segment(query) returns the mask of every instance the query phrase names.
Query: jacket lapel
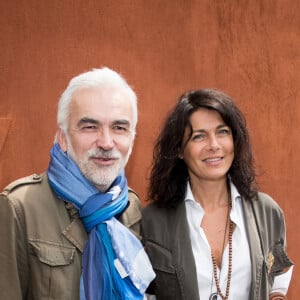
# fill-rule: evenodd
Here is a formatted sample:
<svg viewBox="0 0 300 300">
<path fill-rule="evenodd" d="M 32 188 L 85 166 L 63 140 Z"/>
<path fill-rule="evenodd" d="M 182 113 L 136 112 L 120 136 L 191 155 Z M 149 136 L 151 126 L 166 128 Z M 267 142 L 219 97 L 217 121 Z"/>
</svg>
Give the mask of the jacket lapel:
<svg viewBox="0 0 300 300">
<path fill-rule="evenodd" d="M 194 258 L 192 250 L 187 219 L 186 215 L 185 202 L 183 201 L 179 206 L 176 211 L 174 217 L 174 224 L 173 229 L 175 230 L 171 233 L 175 238 L 173 239 L 174 243 L 173 247 L 174 263 L 180 286 L 182 293 L 182 299 L 197 300 L 199 299 L 198 287 L 197 276 Z"/>
<path fill-rule="evenodd" d="M 254 207 L 253 209 L 250 201 L 256 201 L 254 200 L 247 200 L 243 199 L 242 201 L 243 209 L 246 221 L 245 224 L 249 242 L 250 253 L 251 257 L 252 269 L 252 281 L 250 291 L 249 300 L 259 300 L 258 296 L 260 284 L 262 277 L 262 269 L 264 257 L 262 252 L 259 233 L 256 225 Z"/>
</svg>

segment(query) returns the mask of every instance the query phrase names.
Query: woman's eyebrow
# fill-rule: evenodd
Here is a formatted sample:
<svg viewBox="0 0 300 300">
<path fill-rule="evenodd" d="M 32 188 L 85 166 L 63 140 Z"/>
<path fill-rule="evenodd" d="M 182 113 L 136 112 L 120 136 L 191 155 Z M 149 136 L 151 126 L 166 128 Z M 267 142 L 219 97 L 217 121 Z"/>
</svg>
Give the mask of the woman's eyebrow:
<svg viewBox="0 0 300 300">
<path fill-rule="evenodd" d="M 192 129 L 192 133 L 199 132 L 205 132 L 208 130 L 204 129 Z M 225 124 L 221 124 L 219 125 L 214 129 L 219 129 L 225 127 L 229 127 L 229 126 Z"/>
</svg>

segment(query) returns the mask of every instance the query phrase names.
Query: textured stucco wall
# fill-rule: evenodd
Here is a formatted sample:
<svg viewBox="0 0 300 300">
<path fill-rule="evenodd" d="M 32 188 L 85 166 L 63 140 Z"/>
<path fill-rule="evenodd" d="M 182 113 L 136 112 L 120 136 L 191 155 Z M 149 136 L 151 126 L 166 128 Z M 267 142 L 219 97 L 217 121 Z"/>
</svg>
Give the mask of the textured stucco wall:
<svg viewBox="0 0 300 300">
<path fill-rule="evenodd" d="M 261 189 L 274 197 L 285 211 L 287 227 L 289 253 L 297 265 L 288 298 L 294 300 L 300 294 L 299 247 L 300 205 L 298 199 L 300 192 L 299 178 L 300 174 L 300 111 L 299 90 L 300 2 L 292 0 L 265 0 L 217 1 L 205 0 L 145 1 L 141 0 L 121 1 L 103 1 L 95 0 L 59 1 L 10 0 L 0 2 L 0 189 L 15 178 L 35 172 L 41 172 L 46 168 L 55 130 L 56 107 L 58 98 L 71 77 L 92 68 L 106 65 L 122 73 L 137 92 L 139 99 L 139 122 L 135 147 L 127 171 L 130 185 L 145 199 L 147 182 L 153 143 L 166 112 L 183 91 L 194 88 L 211 87 L 223 90 L 234 98 L 246 115 L 258 166 Z"/>
</svg>

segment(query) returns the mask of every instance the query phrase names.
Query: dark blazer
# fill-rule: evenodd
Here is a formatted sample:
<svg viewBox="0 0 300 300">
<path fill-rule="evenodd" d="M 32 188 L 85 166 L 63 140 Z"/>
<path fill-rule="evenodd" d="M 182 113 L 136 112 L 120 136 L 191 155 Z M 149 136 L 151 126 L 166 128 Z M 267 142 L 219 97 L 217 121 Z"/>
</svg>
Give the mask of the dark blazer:
<svg viewBox="0 0 300 300">
<path fill-rule="evenodd" d="M 191 245 L 184 201 L 178 207 L 173 209 L 159 208 L 153 203 L 144 208 L 142 215 L 142 232 L 143 242 L 157 276 L 153 282 L 148 292 L 156 295 L 158 300 L 200 300 L 199 296 L 195 263 Z M 272 198 L 263 193 L 259 193 L 259 200 L 242 201 L 245 218 L 252 263 L 252 281 L 250 291 L 249 300 L 260 300 L 269 299 L 269 292 L 275 276 L 284 272 L 284 269 L 292 265 L 285 251 L 285 224 L 282 211 Z"/>
</svg>

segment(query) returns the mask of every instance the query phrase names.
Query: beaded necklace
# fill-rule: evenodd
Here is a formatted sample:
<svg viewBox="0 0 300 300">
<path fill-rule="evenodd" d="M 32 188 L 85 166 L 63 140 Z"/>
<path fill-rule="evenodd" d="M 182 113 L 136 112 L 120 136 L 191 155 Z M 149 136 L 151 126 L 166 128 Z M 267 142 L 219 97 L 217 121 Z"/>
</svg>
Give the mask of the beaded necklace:
<svg viewBox="0 0 300 300">
<path fill-rule="evenodd" d="M 234 223 L 230 220 L 229 223 L 229 252 L 228 256 L 229 260 L 228 270 L 227 279 L 226 291 L 225 296 L 222 292 L 220 285 L 219 279 L 217 275 L 217 266 L 216 259 L 211 252 L 211 256 L 213 265 L 213 274 L 218 293 L 216 293 L 211 294 L 209 298 L 209 300 L 216 300 L 219 293 L 220 297 L 224 300 L 227 300 L 229 296 L 230 287 L 232 272 L 232 237 L 233 233 Z M 224 241 L 225 241 L 227 225 L 227 223 L 230 218 L 229 215 L 230 209 L 231 211 L 232 204 L 231 197 L 229 200 L 228 214 L 225 228 Z M 224 244 L 223 246 L 223 252 L 224 250 Z"/>
</svg>

